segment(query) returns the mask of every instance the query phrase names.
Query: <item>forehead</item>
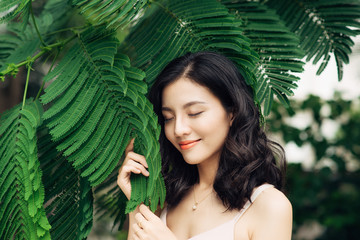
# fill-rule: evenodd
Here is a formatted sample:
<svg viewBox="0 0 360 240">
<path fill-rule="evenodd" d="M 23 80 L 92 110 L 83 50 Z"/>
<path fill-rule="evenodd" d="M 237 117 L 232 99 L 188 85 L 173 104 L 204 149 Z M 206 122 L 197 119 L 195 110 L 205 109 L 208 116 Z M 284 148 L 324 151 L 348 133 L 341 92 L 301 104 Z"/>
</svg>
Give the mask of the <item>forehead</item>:
<svg viewBox="0 0 360 240">
<path fill-rule="evenodd" d="M 164 88 L 162 95 L 162 106 L 166 106 L 169 107 L 178 105 L 182 105 L 192 101 L 206 102 L 219 101 L 215 95 L 207 88 L 187 78 L 179 78 Z"/>
</svg>

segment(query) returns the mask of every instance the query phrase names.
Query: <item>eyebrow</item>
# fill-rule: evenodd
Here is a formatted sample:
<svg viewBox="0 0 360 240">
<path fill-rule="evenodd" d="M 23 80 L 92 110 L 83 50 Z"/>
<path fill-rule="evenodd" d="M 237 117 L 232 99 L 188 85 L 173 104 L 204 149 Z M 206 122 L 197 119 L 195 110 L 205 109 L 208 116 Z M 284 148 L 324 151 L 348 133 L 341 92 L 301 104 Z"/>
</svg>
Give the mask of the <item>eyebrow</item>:
<svg viewBox="0 0 360 240">
<path fill-rule="evenodd" d="M 199 101 L 193 101 L 186 103 L 183 107 L 183 109 L 185 109 L 191 106 L 198 104 L 206 104 L 205 102 Z M 162 107 L 162 111 L 170 111 L 171 113 L 172 109 L 168 107 L 167 107 Z"/>
</svg>

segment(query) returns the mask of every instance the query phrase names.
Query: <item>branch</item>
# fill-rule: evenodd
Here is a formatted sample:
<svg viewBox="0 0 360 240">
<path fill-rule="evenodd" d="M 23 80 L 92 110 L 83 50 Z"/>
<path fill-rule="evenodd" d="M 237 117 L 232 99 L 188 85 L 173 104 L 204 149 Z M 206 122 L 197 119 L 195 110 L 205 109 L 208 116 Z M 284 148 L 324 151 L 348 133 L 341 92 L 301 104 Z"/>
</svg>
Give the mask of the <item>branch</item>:
<svg viewBox="0 0 360 240">
<path fill-rule="evenodd" d="M 42 38 L 36 23 L 33 11 L 32 5 L 30 2 L 29 6 L 30 4 L 30 11 L 34 26 L 36 30 L 38 36 L 43 46 L 46 46 L 46 44 Z"/>
<path fill-rule="evenodd" d="M 60 51 L 59 49 L 56 53 L 56 54 L 49 69 L 47 74 L 49 74 L 55 64 L 57 58 L 60 52 Z M 43 81 L 41 86 L 34 101 L 35 101 L 39 98 L 42 91 L 44 87 L 45 83 L 45 81 Z"/>
<path fill-rule="evenodd" d="M 24 108 L 26 99 L 27 92 L 29 81 L 30 76 L 30 72 L 32 68 L 31 67 L 33 62 L 28 62 L 27 67 L 27 74 L 25 88 L 23 98 L 22 109 Z"/>
<path fill-rule="evenodd" d="M 39 58 L 44 54 L 50 51 L 55 48 L 64 46 L 78 36 L 75 33 L 73 36 L 69 38 L 64 41 L 62 41 L 49 45 L 45 47 L 41 47 L 41 51 L 39 53 L 32 57 L 28 57 L 28 59 L 24 61 L 17 64 L 9 64 L 7 68 L 7 69 L 2 72 L 0 72 L 0 80 L 4 80 L 5 75 L 16 73 L 14 74 L 16 75 L 18 68 L 25 65 L 31 64 Z"/>
</svg>

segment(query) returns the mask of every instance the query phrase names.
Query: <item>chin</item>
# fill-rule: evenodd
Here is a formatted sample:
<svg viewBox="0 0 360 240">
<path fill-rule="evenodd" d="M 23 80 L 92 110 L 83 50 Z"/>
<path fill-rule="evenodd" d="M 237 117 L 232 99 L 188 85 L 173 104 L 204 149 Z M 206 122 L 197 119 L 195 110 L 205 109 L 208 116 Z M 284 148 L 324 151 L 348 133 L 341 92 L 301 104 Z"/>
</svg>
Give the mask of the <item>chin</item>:
<svg viewBox="0 0 360 240">
<path fill-rule="evenodd" d="M 199 164 L 203 162 L 203 159 L 194 158 L 186 157 L 183 156 L 185 162 L 190 165 L 195 165 Z"/>
</svg>

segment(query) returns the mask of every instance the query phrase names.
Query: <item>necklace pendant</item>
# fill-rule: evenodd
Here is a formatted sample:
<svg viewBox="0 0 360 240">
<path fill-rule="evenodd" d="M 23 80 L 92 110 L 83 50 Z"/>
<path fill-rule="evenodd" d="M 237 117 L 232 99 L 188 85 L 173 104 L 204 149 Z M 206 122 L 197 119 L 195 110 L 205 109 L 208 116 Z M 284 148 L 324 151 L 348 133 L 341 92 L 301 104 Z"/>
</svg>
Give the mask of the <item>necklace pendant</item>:
<svg viewBox="0 0 360 240">
<path fill-rule="evenodd" d="M 196 203 L 192 206 L 192 210 L 195 211 L 197 208 L 197 203 Z"/>
</svg>

